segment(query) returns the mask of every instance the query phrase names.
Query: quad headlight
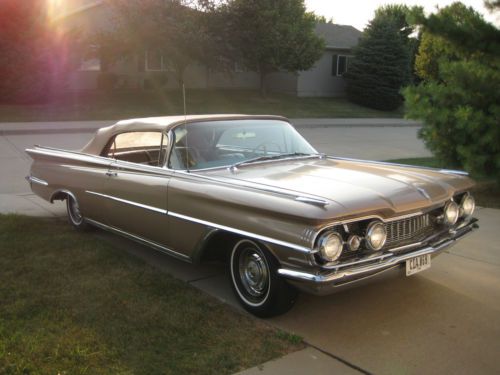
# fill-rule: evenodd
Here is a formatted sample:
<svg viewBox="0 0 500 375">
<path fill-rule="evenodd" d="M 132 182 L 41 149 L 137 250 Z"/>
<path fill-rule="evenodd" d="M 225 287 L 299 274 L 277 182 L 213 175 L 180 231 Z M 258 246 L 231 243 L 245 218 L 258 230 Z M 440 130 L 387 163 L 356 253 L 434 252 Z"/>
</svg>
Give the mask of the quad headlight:
<svg viewBox="0 0 500 375">
<path fill-rule="evenodd" d="M 368 225 L 365 238 L 367 246 L 370 250 L 377 251 L 381 249 L 385 244 L 387 237 L 387 233 L 385 225 L 379 221 L 373 221 Z"/>
<path fill-rule="evenodd" d="M 340 234 L 336 232 L 327 232 L 319 239 L 318 244 L 318 249 L 321 256 L 325 261 L 330 262 L 337 260 L 340 256 L 342 252 L 343 246 L 343 240 Z"/>
<path fill-rule="evenodd" d="M 467 217 L 465 218 L 471 217 L 473 213 L 475 208 L 475 201 L 471 194 L 466 193 L 463 197 L 460 204 L 460 216 Z"/>
<path fill-rule="evenodd" d="M 453 201 L 450 201 L 445 205 L 444 210 L 443 217 L 444 223 L 450 225 L 450 226 L 455 224 L 459 218 L 460 210 L 459 206 Z"/>
</svg>

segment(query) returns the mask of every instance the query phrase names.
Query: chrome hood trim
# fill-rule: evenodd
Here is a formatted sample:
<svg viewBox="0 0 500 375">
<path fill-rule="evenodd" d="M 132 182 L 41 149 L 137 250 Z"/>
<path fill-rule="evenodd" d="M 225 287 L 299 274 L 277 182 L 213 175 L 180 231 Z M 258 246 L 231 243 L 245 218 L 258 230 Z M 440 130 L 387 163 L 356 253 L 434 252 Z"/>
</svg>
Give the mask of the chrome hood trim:
<svg viewBox="0 0 500 375">
<path fill-rule="evenodd" d="M 450 199 L 458 192 L 465 191 L 473 186 L 473 181 L 461 174 L 443 172 L 439 170 L 404 166 L 396 164 L 345 160 L 329 158 L 312 160 L 302 159 L 277 161 L 270 163 L 255 165 L 250 164 L 235 171 L 218 170 L 199 172 L 195 175 L 205 178 L 214 179 L 220 182 L 289 196 L 294 199 L 308 203 L 321 205 L 333 217 L 347 219 L 353 217 L 372 215 L 388 218 L 438 206 Z"/>
</svg>

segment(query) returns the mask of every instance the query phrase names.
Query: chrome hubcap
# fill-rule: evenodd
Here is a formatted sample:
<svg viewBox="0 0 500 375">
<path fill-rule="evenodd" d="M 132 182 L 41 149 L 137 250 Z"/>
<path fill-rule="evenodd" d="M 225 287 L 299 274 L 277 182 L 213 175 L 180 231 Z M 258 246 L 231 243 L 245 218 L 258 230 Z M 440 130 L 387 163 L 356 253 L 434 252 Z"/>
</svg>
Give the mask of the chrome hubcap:
<svg viewBox="0 0 500 375">
<path fill-rule="evenodd" d="M 247 293 L 254 297 L 262 297 L 266 292 L 269 274 L 267 265 L 262 255 L 255 251 L 250 249 L 246 249 L 242 253 L 239 260 L 239 273 L 241 282 Z"/>
</svg>

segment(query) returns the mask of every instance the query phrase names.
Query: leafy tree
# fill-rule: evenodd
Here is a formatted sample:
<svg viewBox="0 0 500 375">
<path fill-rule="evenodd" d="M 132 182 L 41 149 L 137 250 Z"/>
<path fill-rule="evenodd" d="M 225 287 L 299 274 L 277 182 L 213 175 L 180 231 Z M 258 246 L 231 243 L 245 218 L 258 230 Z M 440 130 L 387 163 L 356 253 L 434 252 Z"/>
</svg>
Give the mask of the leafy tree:
<svg viewBox="0 0 500 375">
<path fill-rule="evenodd" d="M 456 167 L 462 167 L 478 175 L 493 176 L 500 179 L 500 90 L 500 51 L 499 47 L 500 31 L 482 18 L 480 14 L 460 3 L 455 3 L 426 18 L 419 9 L 414 11 L 414 20 L 422 27 L 423 37 L 416 63 L 418 71 L 424 81 L 419 86 L 406 88 L 405 93 L 408 117 L 423 120 L 424 124 L 420 134 L 429 149 L 445 162 Z"/>
<path fill-rule="evenodd" d="M 194 62 L 202 62 L 206 65 L 215 60 L 214 53 L 217 49 L 215 44 L 207 27 L 206 18 L 207 14 L 196 8 L 196 3 L 188 0 L 110 0 L 108 3 L 115 14 L 113 28 L 109 31 L 101 31 L 89 37 L 89 45 L 100 45 L 100 54 L 105 56 L 105 60 L 112 63 L 126 57 L 138 56 L 142 59 L 146 51 L 154 51 L 165 57 L 164 61 L 176 74 L 177 83 L 180 87 L 184 81 L 185 69 Z M 204 5 L 208 6 L 209 2 L 203 1 Z M 140 60 L 140 64 L 145 62 Z"/>
<path fill-rule="evenodd" d="M 354 58 L 344 76 L 347 81 L 347 95 L 350 100 L 361 105 L 383 110 L 392 110 L 401 106 L 402 98 L 400 94 L 401 87 L 410 82 L 410 43 L 408 39 L 412 29 L 407 26 L 405 15 L 406 8 L 401 6 L 379 8 L 376 15 L 365 30 L 363 36 L 354 51 Z"/>
<path fill-rule="evenodd" d="M 227 4 L 222 6 L 219 10 L 225 17 L 227 25 L 227 37 L 235 53 L 235 58 L 243 63 L 246 67 L 259 73 L 260 77 L 260 86 L 262 94 L 266 95 L 266 78 L 270 73 L 282 71 L 294 72 L 310 69 L 321 56 L 324 50 L 324 41 L 315 34 L 316 17 L 313 13 L 307 12 L 303 0 L 229 0 Z"/>
<path fill-rule="evenodd" d="M 15 0 L 1 0 L 0 6 L 0 102 L 34 102 L 48 99 L 64 87 L 66 75 L 70 67 L 70 62 L 67 55 L 67 47 L 70 35 L 61 33 L 55 26 L 48 17 L 44 0 L 23 1 Z"/>
<path fill-rule="evenodd" d="M 496 10 L 500 8 L 500 0 L 486 0 L 484 3 L 487 8 L 491 11 L 492 10 Z"/>
</svg>

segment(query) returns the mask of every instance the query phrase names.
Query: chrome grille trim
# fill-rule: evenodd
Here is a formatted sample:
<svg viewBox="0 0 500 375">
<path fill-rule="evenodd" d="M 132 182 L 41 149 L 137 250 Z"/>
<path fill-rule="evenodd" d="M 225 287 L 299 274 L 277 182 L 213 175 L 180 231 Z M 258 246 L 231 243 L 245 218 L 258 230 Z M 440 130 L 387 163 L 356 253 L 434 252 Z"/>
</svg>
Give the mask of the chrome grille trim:
<svg viewBox="0 0 500 375">
<path fill-rule="evenodd" d="M 430 215 L 428 214 L 425 214 L 385 223 L 387 232 L 387 239 L 385 247 L 389 247 L 399 243 L 408 241 L 420 236 L 421 235 L 428 232 L 433 227 Z"/>
</svg>

